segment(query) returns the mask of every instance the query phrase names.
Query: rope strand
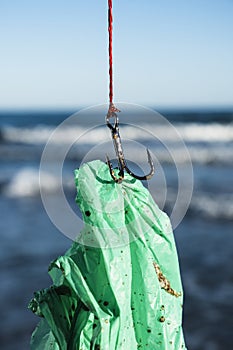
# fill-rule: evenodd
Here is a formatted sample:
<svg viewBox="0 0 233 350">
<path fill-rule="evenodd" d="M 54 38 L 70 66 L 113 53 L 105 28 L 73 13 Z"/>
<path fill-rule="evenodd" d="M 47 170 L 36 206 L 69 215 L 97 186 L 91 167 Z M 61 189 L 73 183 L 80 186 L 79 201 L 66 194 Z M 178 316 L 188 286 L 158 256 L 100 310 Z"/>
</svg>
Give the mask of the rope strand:
<svg viewBox="0 0 233 350">
<path fill-rule="evenodd" d="M 108 115 L 113 115 L 113 113 L 120 112 L 120 110 L 115 107 L 113 101 L 113 60 L 112 47 L 112 43 L 113 23 L 112 4 L 112 0 L 108 0 L 108 21 L 109 41 L 109 108 Z"/>
<path fill-rule="evenodd" d="M 112 48 L 112 40 L 113 24 L 112 5 L 112 0 L 108 0 L 108 23 L 109 41 L 109 98 L 110 106 L 113 102 L 113 65 Z"/>
</svg>

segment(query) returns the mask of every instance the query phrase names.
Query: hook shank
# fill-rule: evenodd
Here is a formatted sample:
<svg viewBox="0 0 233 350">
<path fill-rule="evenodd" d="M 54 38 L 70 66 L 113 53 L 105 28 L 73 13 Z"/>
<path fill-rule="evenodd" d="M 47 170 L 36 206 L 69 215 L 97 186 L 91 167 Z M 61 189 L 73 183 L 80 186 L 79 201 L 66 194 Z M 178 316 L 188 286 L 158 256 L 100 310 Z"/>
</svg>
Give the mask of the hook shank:
<svg viewBox="0 0 233 350">
<path fill-rule="evenodd" d="M 147 180 L 151 179 L 155 171 L 151 155 L 147 148 L 147 152 L 148 162 L 150 166 L 150 170 L 149 174 L 143 176 L 139 176 L 133 173 L 127 166 L 123 151 L 119 129 L 119 119 L 116 112 L 121 112 L 110 102 L 109 110 L 106 117 L 106 124 L 109 128 L 111 130 L 112 138 L 116 154 L 118 160 L 118 164 L 119 170 L 118 177 L 116 176 L 109 158 L 106 154 L 106 160 L 109 167 L 110 172 L 111 176 L 116 183 L 121 183 L 124 178 L 124 170 L 130 175 L 135 178 L 141 180 Z M 110 121 L 110 118 L 114 118 L 114 122 L 113 125 Z"/>
</svg>

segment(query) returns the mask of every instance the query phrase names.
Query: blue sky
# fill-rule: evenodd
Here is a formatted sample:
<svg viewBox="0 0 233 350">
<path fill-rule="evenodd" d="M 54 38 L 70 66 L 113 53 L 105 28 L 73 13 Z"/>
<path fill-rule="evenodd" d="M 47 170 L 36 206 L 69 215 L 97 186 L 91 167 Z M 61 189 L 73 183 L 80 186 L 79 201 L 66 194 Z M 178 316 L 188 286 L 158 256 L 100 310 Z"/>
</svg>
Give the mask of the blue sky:
<svg viewBox="0 0 233 350">
<path fill-rule="evenodd" d="M 227 0 L 117 0 L 113 0 L 114 6 L 114 91 L 115 101 L 128 102 L 152 106 L 173 107 L 210 107 L 233 106 L 233 0 Z M 69 0 L 42 0 L 38 1 L 26 0 L 0 0 L 0 47 L 1 51 L 0 66 L 0 108 L 71 108 L 82 105 L 89 106 L 108 102 L 107 11 L 107 0 Z"/>
</svg>

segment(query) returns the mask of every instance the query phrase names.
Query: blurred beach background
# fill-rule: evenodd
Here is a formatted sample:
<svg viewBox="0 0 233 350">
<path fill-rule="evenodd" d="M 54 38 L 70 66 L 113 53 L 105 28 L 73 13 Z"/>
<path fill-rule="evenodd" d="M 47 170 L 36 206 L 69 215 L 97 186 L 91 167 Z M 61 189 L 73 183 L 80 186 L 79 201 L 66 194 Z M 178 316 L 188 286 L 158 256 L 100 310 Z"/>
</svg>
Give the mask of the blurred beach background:
<svg viewBox="0 0 233 350">
<path fill-rule="evenodd" d="M 193 2 L 149 1 L 145 2 L 120 0 L 114 5 L 115 23 L 114 31 L 115 91 L 116 101 L 128 101 L 131 105 L 131 112 L 124 115 L 124 109 L 120 115 L 122 140 L 129 138 L 150 149 L 156 158 L 157 172 L 148 186 L 159 206 L 171 215 L 178 189 L 177 165 L 184 169 L 188 161 L 183 155 L 184 149 L 173 134 L 168 133 L 159 119 L 151 112 L 143 114 L 137 103 L 160 112 L 176 129 L 188 149 L 193 166 L 194 186 L 192 199 L 186 214 L 174 232 L 178 250 L 185 295 L 184 312 L 184 330 L 187 347 L 191 350 L 219 350 L 232 347 L 233 275 L 231 264 L 233 248 L 233 179 L 233 38 L 233 1 L 197 1 Z M 75 112 L 85 107 L 106 103 L 108 99 L 107 24 L 107 5 L 105 1 L 94 4 L 73 0 L 69 2 L 56 1 L 32 3 L 27 0 L 13 4 L 2 0 L 0 6 L 1 57 L 0 110 L 0 226 L 1 316 L 0 339 L 1 349 L 8 350 L 29 349 L 30 336 L 39 319 L 26 309 L 33 292 L 51 285 L 47 271 L 50 261 L 63 254 L 73 242 L 60 232 L 50 220 L 43 206 L 40 194 L 40 186 L 54 197 L 59 186 L 59 179 L 53 167 L 60 149 L 80 134 L 83 135 L 67 154 L 63 169 L 63 186 L 68 203 L 80 215 L 75 205 L 76 192 L 73 179 L 73 171 L 84 161 L 97 158 L 105 160 L 106 147 L 95 148 L 97 144 L 109 138 L 108 153 L 113 156 L 110 133 L 104 124 L 104 114 L 86 112 L 78 116 L 75 123 L 62 131 L 54 144 L 49 171 L 39 186 L 39 166 L 43 150 L 54 129 Z M 133 167 L 139 161 L 141 169 L 148 169 L 145 149 L 125 142 L 125 152 Z M 126 123 L 133 123 L 150 133 L 139 132 Z M 168 144 L 176 156 L 174 162 L 164 144 Z M 95 126 L 94 137 L 84 133 Z M 154 135 L 160 138 L 161 143 L 155 142 Z M 61 209 L 57 200 L 57 213 Z M 163 176 L 167 182 L 164 188 Z"/>
</svg>

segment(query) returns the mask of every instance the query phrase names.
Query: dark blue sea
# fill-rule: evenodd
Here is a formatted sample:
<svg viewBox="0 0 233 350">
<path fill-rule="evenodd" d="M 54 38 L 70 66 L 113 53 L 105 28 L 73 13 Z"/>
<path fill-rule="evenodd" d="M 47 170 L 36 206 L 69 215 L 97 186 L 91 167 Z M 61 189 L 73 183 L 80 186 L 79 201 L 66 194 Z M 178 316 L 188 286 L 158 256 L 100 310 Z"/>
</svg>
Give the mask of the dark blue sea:
<svg viewBox="0 0 233 350">
<path fill-rule="evenodd" d="M 136 172 L 149 171 L 145 146 L 150 149 L 155 163 L 156 171 L 151 182 L 145 183 L 159 206 L 171 216 L 179 257 L 185 296 L 183 325 L 187 347 L 191 350 L 220 350 L 232 348 L 233 312 L 233 270 L 232 266 L 233 246 L 233 109 L 160 110 L 162 118 L 151 111 L 147 113 L 139 108 L 134 114 L 132 105 L 124 116 L 124 106 L 121 106 L 120 127 L 125 154 L 131 168 Z M 78 113 L 76 117 L 69 119 L 75 111 L 0 111 L 0 230 L 1 234 L 0 257 L 1 281 L 0 285 L 1 309 L 0 348 L 6 350 L 24 350 L 29 349 L 30 336 L 38 321 L 37 317 L 27 310 L 27 305 L 34 291 L 47 287 L 51 284 L 47 271 L 50 261 L 63 254 L 72 244 L 71 239 L 61 232 L 51 220 L 42 203 L 40 192 L 48 193 L 48 197 L 54 197 L 54 209 L 60 216 L 64 215 L 57 195 L 60 184 L 56 164 L 62 160 L 58 157 L 67 146 L 62 169 L 62 185 L 67 201 L 75 212 L 80 215 L 75 203 L 76 192 L 73 179 L 73 172 L 81 163 L 95 159 L 105 160 L 106 152 L 114 159 L 114 151 L 111 140 L 110 130 L 106 128 L 101 108 Z M 41 156 L 46 144 L 50 138 L 50 145 L 46 162 L 47 167 L 39 178 Z M 68 122 L 54 135 L 54 129 L 68 118 Z"/>
</svg>

